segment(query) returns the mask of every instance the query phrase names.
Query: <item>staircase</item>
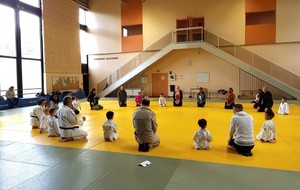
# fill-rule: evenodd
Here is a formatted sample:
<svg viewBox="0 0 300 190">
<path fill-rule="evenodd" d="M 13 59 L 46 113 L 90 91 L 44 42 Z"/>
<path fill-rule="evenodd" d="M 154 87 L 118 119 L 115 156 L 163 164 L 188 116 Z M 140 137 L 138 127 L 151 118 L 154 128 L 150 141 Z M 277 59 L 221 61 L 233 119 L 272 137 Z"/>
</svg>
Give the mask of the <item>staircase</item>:
<svg viewBox="0 0 300 190">
<path fill-rule="evenodd" d="M 181 49 L 201 48 L 243 70 L 256 77 L 285 92 L 298 99 L 300 98 L 300 77 L 270 62 L 240 46 L 234 44 L 227 40 L 208 31 L 201 27 L 195 27 L 193 28 L 189 28 L 179 29 L 173 32 L 171 32 L 159 40 L 144 51 L 139 54 L 133 59 L 115 72 L 102 81 L 97 84 L 97 89 L 105 89 L 98 94 L 100 97 L 104 97 L 116 89 L 120 86 L 134 77 L 148 67 L 169 53 L 174 50 Z M 175 37 L 180 33 L 181 34 L 186 33 L 185 41 L 181 36 L 180 40 Z M 111 84 L 105 88 L 106 84 Z"/>
</svg>

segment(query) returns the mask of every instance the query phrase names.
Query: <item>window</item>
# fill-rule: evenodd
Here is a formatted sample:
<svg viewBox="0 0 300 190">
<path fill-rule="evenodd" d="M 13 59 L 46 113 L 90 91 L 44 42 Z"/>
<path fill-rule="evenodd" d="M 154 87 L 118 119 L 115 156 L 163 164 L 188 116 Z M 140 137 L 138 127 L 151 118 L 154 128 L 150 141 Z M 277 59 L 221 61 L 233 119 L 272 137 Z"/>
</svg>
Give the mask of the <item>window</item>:
<svg viewBox="0 0 300 190">
<path fill-rule="evenodd" d="M 86 10 L 85 10 L 81 8 L 79 10 L 79 23 L 83 25 L 86 25 Z"/>
<path fill-rule="evenodd" d="M 123 33 L 123 37 L 138 35 L 142 35 L 143 31 L 142 33 L 142 25 L 134 25 L 130 26 L 124 26 L 122 27 L 123 31 L 122 29 Z"/>
<path fill-rule="evenodd" d="M 11 56 L 16 56 L 16 48 L 15 43 L 16 45 L 15 32 L 15 20 L 14 11 L 12 8 L 1 5 L 0 6 L 0 26 L 2 26 L 0 29 L 0 55 Z"/>
<path fill-rule="evenodd" d="M 40 32 L 39 17 L 36 16 L 22 11 L 20 13 L 20 18 L 21 38 L 21 43 L 22 57 L 25 58 L 35 58 L 40 59 L 41 57 L 41 49 L 40 38 L 37 38 L 37 36 L 40 36 Z"/>
<path fill-rule="evenodd" d="M 40 27 L 41 25 L 41 17 L 40 0 L 10 0 L 8 1 L 0 1 L 0 67 L 4 69 L 0 69 L 0 87 L 1 93 L 5 92 L 10 86 L 14 86 L 17 89 L 19 97 L 28 97 L 28 92 L 33 97 L 37 92 L 41 92 L 43 88 L 43 76 L 42 43 L 42 36 Z M 32 89 L 36 89 L 35 90 L 31 92 Z"/>
<path fill-rule="evenodd" d="M 22 60 L 22 70 L 23 74 L 22 77 L 23 85 L 23 89 L 25 89 L 23 93 L 24 95 L 24 97 L 31 97 L 35 96 L 37 92 L 41 92 L 41 90 L 40 88 L 42 84 L 41 83 L 42 80 L 41 79 L 42 75 L 40 75 L 41 70 L 41 66 L 40 61 L 30 60 Z"/>
<path fill-rule="evenodd" d="M 87 31 L 86 16 L 86 10 L 85 10 L 81 8 L 79 10 L 79 17 L 80 29 L 86 31 Z"/>
<path fill-rule="evenodd" d="M 21 0 L 19 1 L 29 5 L 39 8 L 40 7 L 39 0 Z"/>
<path fill-rule="evenodd" d="M 79 14 L 80 32 L 80 44 L 81 58 L 81 62 L 82 64 L 86 64 L 87 62 L 86 55 L 87 55 L 88 39 L 88 35 L 87 31 L 88 29 L 86 23 L 86 10 L 82 8 L 79 8 Z"/>
<path fill-rule="evenodd" d="M 5 95 L 6 91 L 10 86 L 14 86 L 16 89 L 17 83 L 16 64 L 16 59 L 10 58 L 1 58 L 0 56 L 0 68 L 6 68 L 4 69 L 0 69 L 0 89 L 1 95 Z"/>
</svg>

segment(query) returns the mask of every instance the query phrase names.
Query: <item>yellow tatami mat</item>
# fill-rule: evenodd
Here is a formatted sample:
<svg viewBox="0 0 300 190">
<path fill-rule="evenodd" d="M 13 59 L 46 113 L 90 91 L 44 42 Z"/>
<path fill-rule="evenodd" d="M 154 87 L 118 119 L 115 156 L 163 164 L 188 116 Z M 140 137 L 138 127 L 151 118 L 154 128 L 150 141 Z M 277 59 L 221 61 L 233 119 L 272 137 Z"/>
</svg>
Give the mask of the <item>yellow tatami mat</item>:
<svg viewBox="0 0 300 190">
<path fill-rule="evenodd" d="M 49 138 L 47 134 L 40 134 L 38 129 L 31 130 L 29 113 L 32 107 L 9 110 L 0 119 L 0 140 L 13 141 L 74 148 L 80 148 L 134 154 L 143 154 L 153 156 L 210 162 L 265 168 L 270 168 L 297 171 L 300 171 L 300 109 L 298 105 L 290 104 L 291 115 L 277 115 L 278 104 L 273 105 L 276 113 L 274 120 L 277 128 L 277 142 L 272 144 L 256 141 L 252 157 L 244 157 L 227 150 L 227 144 L 230 119 L 233 114 L 232 110 L 224 110 L 222 102 L 208 102 L 204 108 L 197 108 L 195 102 L 184 102 L 182 107 L 173 107 L 169 100 L 167 107 L 159 107 L 156 99 L 152 99 L 150 107 L 156 114 L 159 127 L 157 132 L 161 139 L 161 143 L 159 147 L 152 149 L 147 153 L 138 152 L 133 133 L 132 116 L 133 112 L 136 108 L 134 101 L 128 101 L 128 107 L 120 108 L 116 100 L 101 100 L 100 104 L 104 106 L 104 110 L 90 110 L 87 102 L 81 103 L 82 109 L 80 116 L 84 115 L 88 118 L 83 127 L 84 130 L 88 131 L 88 139 L 62 143 L 58 142 L 59 138 Z M 208 122 L 207 130 L 209 130 L 213 136 L 212 149 L 207 151 L 203 150 L 194 150 L 192 138 L 194 134 L 199 128 L 196 121 L 201 118 L 205 118 Z M 106 119 L 105 115 L 107 111 L 115 111 L 115 116 L 114 120 L 117 124 L 119 129 L 119 138 L 114 142 L 104 142 L 102 128 L 102 124 Z M 243 103 L 245 111 L 254 117 L 255 125 L 253 134 L 257 135 L 264 121 L 264 113 L 257 113 L 252 107 L 252 103 Z"/>
</svg>

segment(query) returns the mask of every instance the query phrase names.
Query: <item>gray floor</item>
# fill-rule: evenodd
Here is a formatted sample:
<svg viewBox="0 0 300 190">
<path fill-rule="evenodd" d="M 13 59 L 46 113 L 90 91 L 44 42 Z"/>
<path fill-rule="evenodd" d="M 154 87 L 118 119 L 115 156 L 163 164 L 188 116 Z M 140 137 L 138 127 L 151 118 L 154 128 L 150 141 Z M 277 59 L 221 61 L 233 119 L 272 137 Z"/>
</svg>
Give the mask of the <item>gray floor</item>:
<svg viewBox="0 0 300 190">
<path fill-rule="evenodd" d="M 89 150 L 74 149 L 39 145 L 0 141 L 0 189 L 31 189 L 75 190 L 90 189 L 113 190 L 183 190 L 201 189 L 218 190 L 222 190 L 226 189 L 233 190 L 251 190 L 255 189 L 260 190 L 275 190 L 279 189 L 300 190 L 300 172 L 296 172 L 227 165 L 174 159 L 135 155 Z M 148 159 L 152 163 L 146 167 L 137 166 L 138 164 Z"/>
</svg>

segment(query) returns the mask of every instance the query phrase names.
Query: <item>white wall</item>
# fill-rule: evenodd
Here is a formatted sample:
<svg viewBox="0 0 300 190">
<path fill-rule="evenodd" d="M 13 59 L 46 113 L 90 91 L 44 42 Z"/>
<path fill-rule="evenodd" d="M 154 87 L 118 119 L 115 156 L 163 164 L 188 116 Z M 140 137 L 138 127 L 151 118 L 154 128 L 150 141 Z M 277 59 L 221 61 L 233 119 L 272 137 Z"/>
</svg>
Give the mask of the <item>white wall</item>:
<svg viewBox="0 0 300 190">
<path fill-rule="evenodd" d="M 88 43 L 88 47 L 85 49 L 88 54 L 106 53 L 117 52 L 121 52 L 121 9 L 120 2 L 113 0 L 95 0 L 90 2 L 90 9 L 87 13 L 87 17 L 88 35 L 87 39 Z"/>
<path fill-rule="evenodd" d="M 210 31 L 226 38 L 238 44 L 244 44 L 245 22 L 245 9 L 244 0 L 190 0 L 185 1 L 179 0 L 147 0 L 143 5 L 143 24 L 144 44 L 144 48 L 149 46 L 158 39 L 176 28 L 176 19 L 183 19 L 189 16 L 194 17 L 204 17 L 205 21 L 205 28 Z"/>
<path fill-rule="evenodd" d="M 128 87 L 138 87 L 143 89 L 143 94 L 146 96 L 152 96 L 152 73 L 169 73 L 170 70 L 172 73 L 176 74 L 176 80 L 172 81 L 169 80 L 169 85 L 174 85 L 179 86 L 183 91 L 188 93 L 190 90 L 190 88 L 203 87 L 207 88 L 211 92 L 216 92 L 220 89 L 227 89 L 230 87 L 232 87 L 237 95 L 239 92 L 239 69 L 232 65 L 202 49 L 190 49 L 185 50 L 179 50 L 171 52 L 171 53 L 145 71 L 133 81 L 128 83 Z M 195 77 L 197 72 L 208 72 L 210 76 L 208 83 L 197 83 Z M 147 84 L 141 84 L 141 77 L 147 77 Z M 181 80 L 177 77 L 182 74 L 183 78 Z M 136 86 L 132 86 L 133 83 Z"/>
<path fill-rule="evenodd" d="M 276 44 L 260 45 L 250 46 L 244 47 L 247 49 L 252 52 L 281 67 L 299 76 L 300 76 L 300 43 L 286 43 L 284 44 Z"/>
<path fill-rule="evenodd" d="M 276 3 L 277 8 L 276 13 L 276 42 L 280 43 L 281 42 L 291 42 L 300 41 L 300 1 L 298 0 L 277 0 L 277 5 Z"/>
<path fill-rule="evenodd" d="M 146 0 L 143 4 L 143 30 L 144 48 L 146 48 L 168 33 L 176 28 L 176 19 L 183 19 L 189 16 L 194 17 L 205 17 L 205 28 L 210 31 L 223 37 L 239 45 L 243 45 L 245 40 L 245 0 L 188 0 L 184 1 L 180 0 Z M 91 2 L 91 9 L 87 16 L 89 31 L 89 53 L 102 53 L 121 52 L 121 8 L 120 1 L 95 0 Z M 276 23 L 276 39 L 278 43 L 300 41 L 300 0 L 277 0 Z M 299 57 L 299 44 L 293 44 L 280 44 L 249 46 L 246 48 L 284 68 L 300 76 Z M 216 62 L 217 67 L 210 70 L 212 78 L 215 74 L 218 80 L 211 83 L 210 87 L 215 90 L 219 88 L 225 88 L 231 86 L 235 89 L 239 87 L 234 83 L 238 77 L 236 69 L 229 64 L 224 64 L 223 61 L 217 58 L 213 59 L 209 56 L 204 56 L 199 60 L 195 58 L 192 62 L 193 64 L 198 62 L 205 63 Z M 181 70 L 186 69 L 186 64 L 190 61 L 190 57 L 180 63 L 170 56 L 173 64 L 163 64 L 165 68 L 159 70 L 164 70 L 167 72 L 170 70 Z M 98 67 L 99 70 L 93 72 L 101 75 L 113 72 L 113 70 Z M 227 68 L 233 70 L 232 75 L 221 77 L 222 73 L 228 73 Z M 186 86 L 197 86 L 197 84 L 191 83 L 186 79 Z M 109 69 L 120 67 L 123 63 L 119 62 Z M 193 76 L 193 73 L 187 70 L 184 76 Z M 98 83 L 93 78 L 93 84 Z M 155 73 L 156 69 L 150 71 Z M 178 84 L 182 81 L 176 81 Z M 97 81 L 100 78 L 96 77 Z M 180 60 L 182 58 L 176 57 Z"/>
</svg>

